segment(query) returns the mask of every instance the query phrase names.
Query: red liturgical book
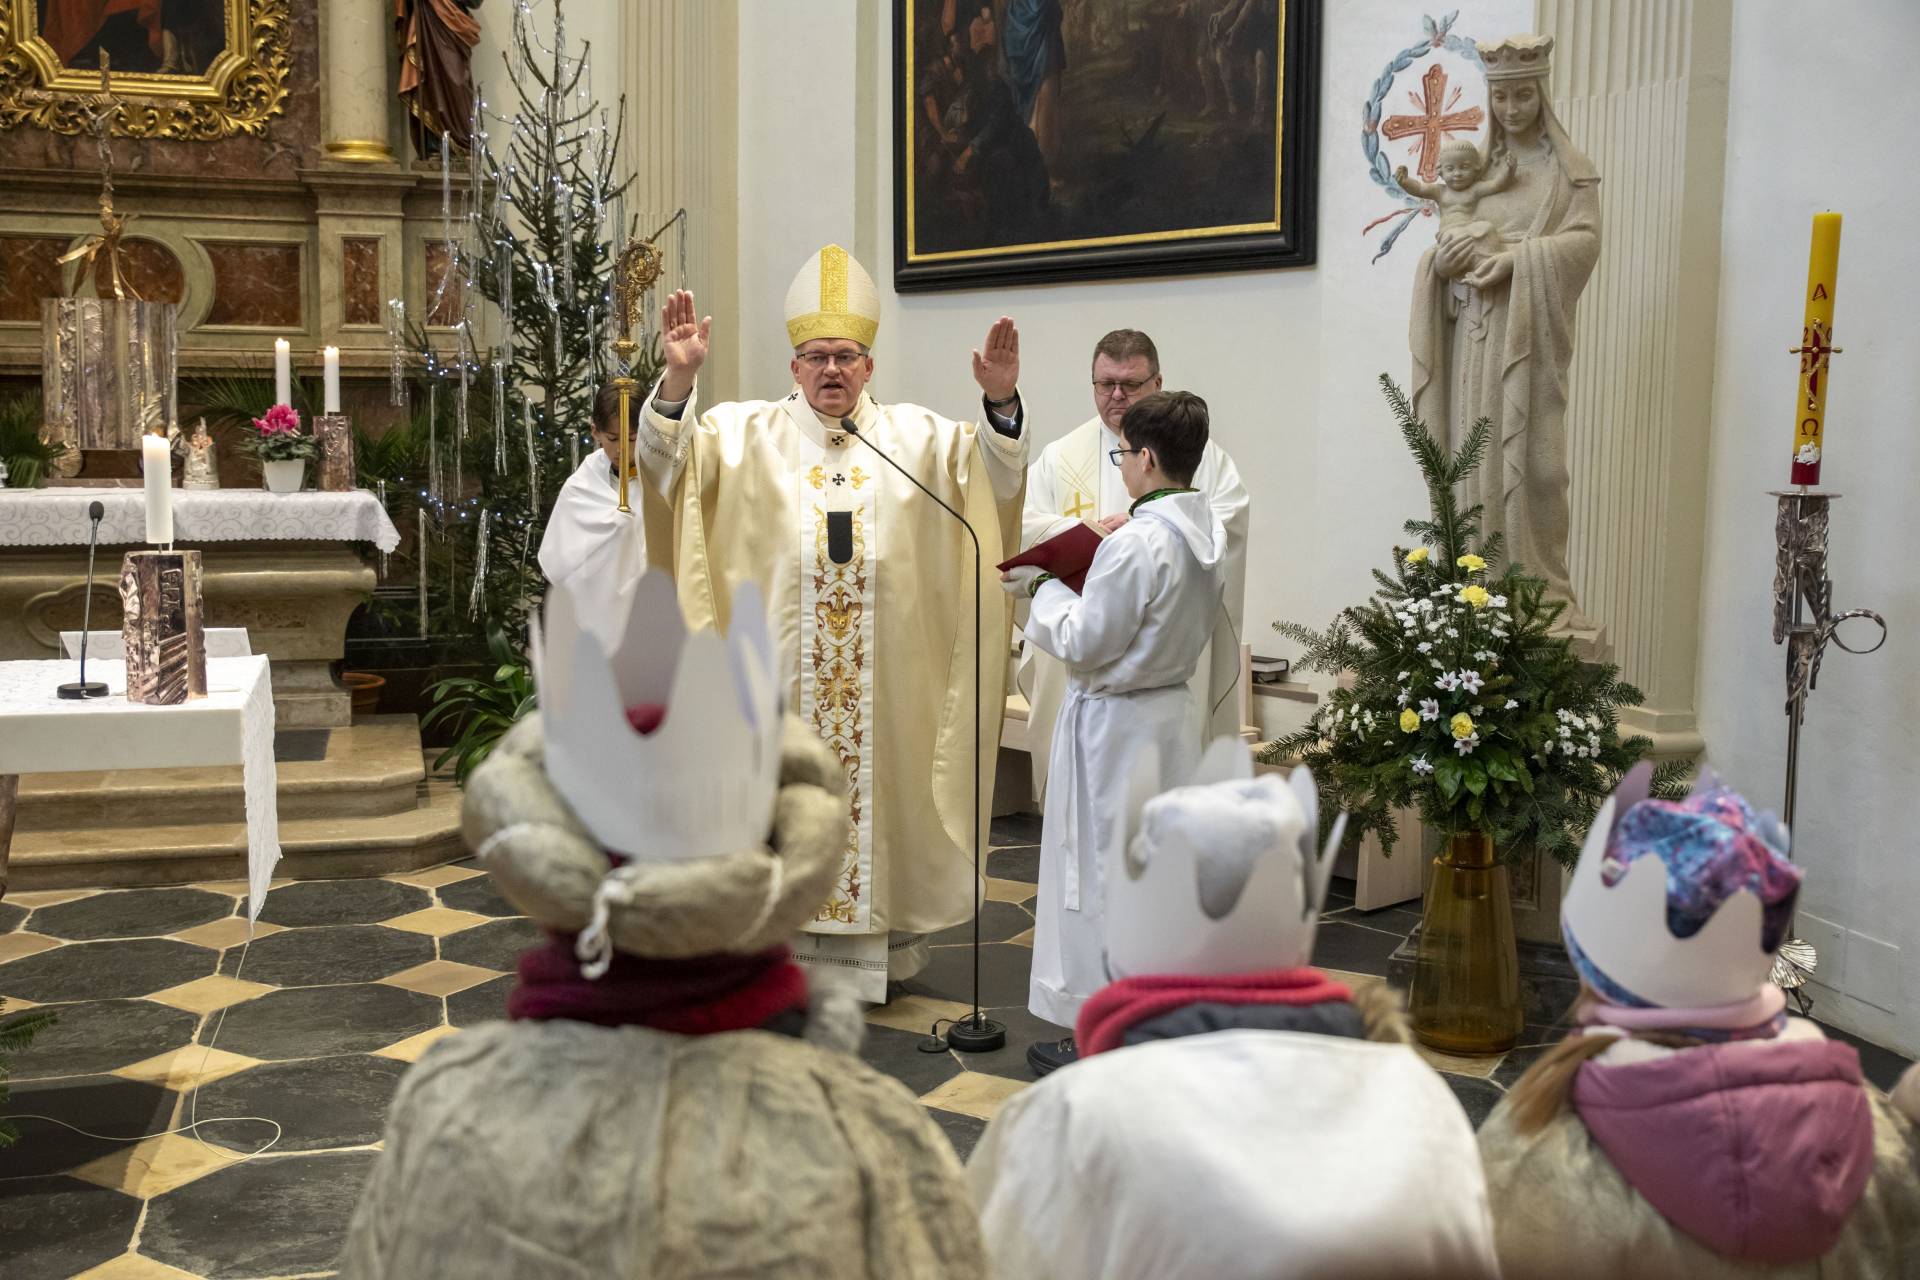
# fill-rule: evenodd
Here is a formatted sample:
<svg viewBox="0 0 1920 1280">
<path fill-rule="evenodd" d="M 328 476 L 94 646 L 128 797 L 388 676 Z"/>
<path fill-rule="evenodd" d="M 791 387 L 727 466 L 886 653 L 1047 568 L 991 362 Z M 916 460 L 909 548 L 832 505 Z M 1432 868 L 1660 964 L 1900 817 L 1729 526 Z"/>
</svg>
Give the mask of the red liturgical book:
<svg viewBox="0 0 1920 1280">
<path fill-rule="evenodd" d="M 1077 594 L 1082 591 L 1085 579 L 1101 543 L 1110 533 L 1101 526 L 1085 519 L 996 566 L 1002 571 L 1022 566 L 1036 566 L 1060 580 Z"/>
</svg>

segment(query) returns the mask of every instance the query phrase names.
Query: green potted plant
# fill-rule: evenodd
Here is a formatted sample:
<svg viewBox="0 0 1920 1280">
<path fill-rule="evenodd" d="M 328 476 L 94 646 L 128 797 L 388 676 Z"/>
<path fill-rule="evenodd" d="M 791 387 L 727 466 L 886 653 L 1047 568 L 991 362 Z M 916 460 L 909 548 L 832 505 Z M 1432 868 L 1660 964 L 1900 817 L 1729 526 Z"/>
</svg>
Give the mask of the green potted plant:
<svg viewBox="0 0 1920 1280">
<path fill-rule="evenodd" d="M 57 1020 L 54 1011 L 45 1009 L 28 1009 L 13 1016 L 0 1019 L 0 1148 L 10 1147 L 17 1141 L 18 1132 L 4 1117 L 4 1109 L 9 1098 L 10 1056 L 26 1048 L 36 1035 Z"/>
<path fill-rule="evenodd" d="M 530 664 L 512 648 L 503 629 L 492 629 L 487 643 L 496 667 L 490 679 L 452 676 L 439 679 L 430 688 L 430 708 L 421 721 L 423 729 L 445 719 L 458 726 L 458 737 L 433 761 L 436 770 L 453 763 L 456 782 L 462 787 L 473 769 L 484 761 L 507 731 L 535 705 L 535 691 Z"/>
<path fill-rule="evenodd" d="M 313 436 L 302 432 L 300 414 L 288 404 L 275 404 L 261 417 L 252 419 L 253 434 L 248 441 L 248 448 L 260 462 L 266 489 L 276 493 L 297 492 L 303 487 L 307 462 L 317 455 L 317 447 Z"/>
<path fill-rule="evenodd" d="M 42 401 L 38 393 L 21 393 L 0 402 L 0 486 L 25 489 L 43 487 L 53 473 L 55 464 L 68 452 L 64 444 L 46 442 L 42 435 Z"/>
<path fill-rule="evenodd" d="M 1389 853 L 1396 841 L 1394 811 L 1409 807 L 1444 838 L 1427 896 L 1408 1010 L 1417 1036 L 1436 1048 L 1470 1054 L 1511 1048 L 1521 1028 L 1519 981 L 1506 864 L 1538 848 L 1570 867 L 1594 815 L 1623 772 L 1652 748 L 1647 738 L 1620 738 L 1616 713 L 1642 699 L 1611 664 L 1584 663 L 1554 626 L 1566 607 L 1520 565 L 1503 562 L 1503 538 L 1481 538 L 1479 505 L 1461 509 L 1456 496 L 1482 459 L 1490 426 L 1482 420 L 1452 454 L 1437 443 L 1390 378 L 1381 381 L 1400 430 L 1429 488 L 1430 517 L 1403 526 L 1413 545 L 1394 548 L 1392 572 L 1374 571 L 1378 588 L 1367 602 L 1344 610 L 1323 632 L 1283 622 L 1276 628 L 1305 647 L 1298 666 L 1339 675 L 1342 681 L 1301 730 L 1269 745 L 1262 758 L 1304 762 L 1324 789 L 1323 820 L 1345 809 L 1350 842 L 1372 832 Z M 1683 795 L 1688 762 L 1672 762 L 1656 772 L 1658 794 Z"/>
</svg>

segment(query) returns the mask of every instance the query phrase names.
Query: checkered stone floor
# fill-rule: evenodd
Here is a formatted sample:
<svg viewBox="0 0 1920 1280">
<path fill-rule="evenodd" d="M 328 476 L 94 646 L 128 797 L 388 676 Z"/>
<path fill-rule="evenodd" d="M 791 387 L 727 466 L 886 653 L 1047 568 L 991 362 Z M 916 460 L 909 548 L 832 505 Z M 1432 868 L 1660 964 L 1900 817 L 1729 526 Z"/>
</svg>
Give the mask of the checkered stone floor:
<svg viewBox="0 0 1920 1280">
<path fill-rule="evenodd" d="M 328 1275 L 383 1131 L 389 1102 L 406 1067 L 436 1040 L 503 1014 L 517 955 L 538 937 L 473 865 L 462 863 L 379 879 L 276 884 L 243 962 L 242 882 L 159 889 L 30 893 L 0 901 L 0 1012 L 52 1005 L 61 1017 L 15 1060 L 11 1112 L 49 1115 L 106 1137 L 87 1137 L 41 1120 L 17 1120 L 21 1142 L 0 1154 L 0 1274 L 118 1280 L 202 1277 L 235 1280 Z M 1000 1105 L 1033 1080 L 1023 1054 L 1030 1043 L 1066 1033 L 1026 1012 L 1040 824 L 1034 817 L 996 820 L 982 923 L 981 1004 L 1010 1029 L 1006 1049 L 969 1057 L 928 1042 L 932 1025 L 969 1012 L 971 925 L 935 936 L 930 966 L 872 1013 L 863 1057 L 917 1095 L 964 1158 Z M 1418 918 L 1405 908 L 1363 914 L 1352 907 L 1351 883 L 1336 880 L 1314 959 L 1354 982 L 1382 981 L 1388 957 Z M 1432 1057 L 1476 1124 L 1555 1032 L 1540 1026 L 1502 1060 Z M 269 1154 L 242 1161 L 272 1135 L 262 1122 L 205 1127 L 208 1146 L 185 1134 L 117 1142 L 186 1125 L 197 1116 L 270 1116 L 284 1131 Z M 1905 1061 L 1865 1045 L 1868 1073 L 1887 1088 Z"/>
</svg>

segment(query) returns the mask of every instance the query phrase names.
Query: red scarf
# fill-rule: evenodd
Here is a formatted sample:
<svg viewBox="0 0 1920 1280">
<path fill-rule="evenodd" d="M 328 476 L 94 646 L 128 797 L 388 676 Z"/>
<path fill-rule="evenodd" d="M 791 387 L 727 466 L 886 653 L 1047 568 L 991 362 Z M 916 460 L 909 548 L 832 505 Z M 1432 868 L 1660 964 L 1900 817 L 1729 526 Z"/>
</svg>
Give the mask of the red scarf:
<svg viewBox="0 0 1920 1280">
<path fill-rule="evenodd" d="M 1241 974 L 1192 976 L 1150 975 L 1121 979 L 1096 992 L 1081 1009 L 1076 1028 L 1076 1045 L 1083 1058 L 1122 1047 L 1125 1032 L 1143 1021 L 1185 1006 L 1200 1003 L 1232 1005 L 1279 1005 L 1302 1006 L 1331 1001 L 1351 1001 L 1351 989 L 1311 967 Z"/>
<path fill-rule="evenodd" d="M 616 952 L 606 975 L 593 981 L 581 975 L 571 934 L 550 934 L 548 944 L 525 951 L 518 964 L 518 982 L 508 999 L 508 1016 L 515 1020 L 572 1020 L 604 1026 L 641 1026 L 692 1036 L 762 1027 L 780 1014 L 807 1007 L 807 979 L 785 944 L 751 956 L 721 954 L 674 960 L 652 959 Z"/>
</svg>

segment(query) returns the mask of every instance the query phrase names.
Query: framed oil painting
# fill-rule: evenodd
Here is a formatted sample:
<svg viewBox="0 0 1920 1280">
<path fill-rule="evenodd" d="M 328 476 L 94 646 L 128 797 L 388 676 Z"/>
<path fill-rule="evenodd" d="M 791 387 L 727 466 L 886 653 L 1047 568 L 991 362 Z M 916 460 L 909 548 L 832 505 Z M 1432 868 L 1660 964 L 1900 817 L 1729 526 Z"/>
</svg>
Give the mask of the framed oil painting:
<svg viewBox="0 0 1920 1280">
<path fill-rule="evenodd" d="M 901 292 L 1306 265 L 1314 261 L 1320 3 L 1312 0 L 894 0 L 895 288 Z"/>
<path fill-rule="evenodd" d="M 114 94 L 126 105 L 114 124 L 114 132 L 136 137 L 207 139 L 262 131 L 268 119 L 283 110 L 291 61 L 290 0 L 0 0 L 0 128 L 29 123 L 66 134 L 87 129 L 105 69 Z"/>
</svg>

